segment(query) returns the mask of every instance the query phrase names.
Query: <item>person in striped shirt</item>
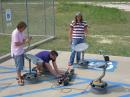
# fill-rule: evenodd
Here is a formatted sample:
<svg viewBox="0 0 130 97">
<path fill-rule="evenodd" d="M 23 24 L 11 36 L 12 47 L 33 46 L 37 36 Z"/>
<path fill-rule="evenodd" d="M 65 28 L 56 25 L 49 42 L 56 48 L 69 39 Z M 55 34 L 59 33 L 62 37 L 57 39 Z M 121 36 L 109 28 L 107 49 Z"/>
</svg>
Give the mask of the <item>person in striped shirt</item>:
<svg viewBox="0 0 130 97">
<path fill-rule="evenodd" d="M 71 68 L 73 68 L 73 66 L 72 66 L 74 62 L 75 56 L 76 54 L 76 58 L 77 64 L 79 62 L 80 58 L 80 52 L 77 52 L 77 56 L 76 53 L 73 49 L 77 44 L 82 43 L 84 42 L 85 38 L 85 37 L 88 33 L 88 28 L 87 30 L 88 25 L 87 25 L 86 21 L 83 21 L 83 17 L 81 13 L 82 12 L 77 12 L 75 16 L 75 18 L 70 25 L 69 37 L 69 41 L 71 45 L 71 53 L 68 65 L 69 70 Z"/>
</svg>

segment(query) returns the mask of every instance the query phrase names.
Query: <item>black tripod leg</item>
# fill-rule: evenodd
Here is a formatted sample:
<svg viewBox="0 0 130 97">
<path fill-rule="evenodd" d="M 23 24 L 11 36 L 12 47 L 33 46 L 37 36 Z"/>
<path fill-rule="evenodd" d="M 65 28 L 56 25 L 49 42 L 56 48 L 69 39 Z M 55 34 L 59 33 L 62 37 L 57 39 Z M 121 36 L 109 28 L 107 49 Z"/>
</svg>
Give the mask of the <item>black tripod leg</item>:
<svg viewBox="0 0 130 97">
<path fill-rule="evenodd" d="M 31 75 L 31 60 L 29 58 L 29 72 Z"/>
</svg>

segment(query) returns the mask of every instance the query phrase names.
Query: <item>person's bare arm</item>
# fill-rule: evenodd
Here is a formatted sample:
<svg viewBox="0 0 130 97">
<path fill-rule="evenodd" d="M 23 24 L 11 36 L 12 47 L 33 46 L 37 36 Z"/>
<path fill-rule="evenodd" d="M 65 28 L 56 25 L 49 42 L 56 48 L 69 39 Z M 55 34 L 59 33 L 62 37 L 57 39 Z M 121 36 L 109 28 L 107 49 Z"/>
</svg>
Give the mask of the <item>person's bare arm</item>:
<svg viewBox="0 0 130 97">
<path fill-rule="evenodd" d="M 50 64 L 51 63 L 45 63 L 45 65 L 47 68 L 51 73 L 52 74 L 55 76 L 58 76 L 58 74 L 56 70 L 54 70 Z M 55 67 L 54 66 L 54 68 L 55 68 Z"/>
<path fill-rule="evenodd" d="M 53 66 L 56 72 L 59 73 L 58 66 L 57 68 L 56 60 L 54 61 L 52 61 Z"/>
<path fill-rule="evenodd" d="M 15 42 L 15 46 L 20 46 L 25 44 L 25 41 L 21 42 Z"/>
<path fill-rule="evenodd" d="M 72 33 L 73 29 L 74 28 L 70 27 L 69 32 L 69 43 L 73 42 L 72 41 Z"/>
<path fill-rule="evenodd" d="M 88 34 L 88 26 L 85 26 L 84 30 L 85 34 L 86 37 Z"/>
<path fill-rule="evenodd" d="M 24 43 L 29 43 L 31 41 L 32 37 L 28 37 L 30 38 L 23 39 L 23 42 L 15 42 L 15 46 L 20 46 L 26 44 Z"/>
</svg>

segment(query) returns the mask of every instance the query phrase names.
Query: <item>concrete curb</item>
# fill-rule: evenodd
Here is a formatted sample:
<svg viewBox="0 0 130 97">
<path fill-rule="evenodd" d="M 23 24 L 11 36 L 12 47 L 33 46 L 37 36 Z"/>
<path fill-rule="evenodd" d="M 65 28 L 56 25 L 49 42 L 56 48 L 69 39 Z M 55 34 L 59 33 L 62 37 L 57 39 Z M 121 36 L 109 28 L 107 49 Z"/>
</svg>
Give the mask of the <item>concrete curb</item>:
<svg viewBox="0 0 130 97">
<path fill-rule="evenodd" d="M 51 40 L 55 38 L 55 36 L 50 36 L 50 37 L 42 41 L 37 42 L 33 44 L 28 47 L 26 47 L 24 48 L 25 52 L 27 52 L 37 47 L 41 44 L 42 44 L 47 41 Z M 11 54 L 9 53 L 1 57 L 0 58 L 0 64 L 10 59 L 11 58 Z"/>
</svg>

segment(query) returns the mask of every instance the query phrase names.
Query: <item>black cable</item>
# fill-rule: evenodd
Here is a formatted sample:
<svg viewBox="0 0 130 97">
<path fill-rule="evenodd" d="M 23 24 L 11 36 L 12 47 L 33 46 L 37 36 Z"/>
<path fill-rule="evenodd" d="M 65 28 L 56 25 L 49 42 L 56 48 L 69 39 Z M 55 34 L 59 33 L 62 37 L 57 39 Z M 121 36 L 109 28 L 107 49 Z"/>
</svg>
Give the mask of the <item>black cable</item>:
<svg viewBox="0 0 130 97">
<path fill-rule="evenodd" d="M 58 90 L 60 89 L 62 93 L 68 93 L 73 91 L 71 90 L 78 90 L 82 92 L 80 93 L 83 93 L 87 91 L 88 91 L 88 89 L 90 85 L 89 83 L 86 88 L 82 89 L 84 88 L 71 88 L 63 86 L 63 88 L 55 89 Z M 54 83 L 51 85 L 51 88 L 55 88 L 59 86 L 62 86 L 60 85 L 56 82 L 52 82 Z M 67 91 L 66 92 L 66 90 L 67 90 Z"/>
<path fill-rule="evenodd" d="M 81 93 L 83 93 L 87 91 L 90 85 L 90 83 L 88 84 L 87 87 L 83 89 L 83 88 L 69 88 L 69 87 L 65 87 L 64 85 L 62 88 L 58 88 L 58 87 L 62 86 L 57 81 L 54 82 L 54 81 L 49 81 L 52 82 L 51 88 L 53 89 L 55 88 L 56 90 L 60 90 L 62 93 L 69 93 L 69 92 L 72 92 L 72 90 L 78 90 L 81 91 Z M 65 68 L 59 68 L 66 71 L 66 69 Z M 57 89 L 56 88 L 57 88 Z M 67 91 L 66 91 L 67 90 Z"/>
</svg>

